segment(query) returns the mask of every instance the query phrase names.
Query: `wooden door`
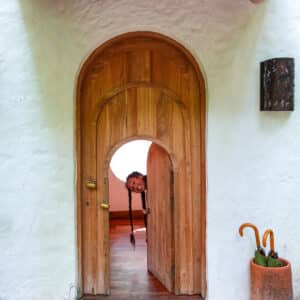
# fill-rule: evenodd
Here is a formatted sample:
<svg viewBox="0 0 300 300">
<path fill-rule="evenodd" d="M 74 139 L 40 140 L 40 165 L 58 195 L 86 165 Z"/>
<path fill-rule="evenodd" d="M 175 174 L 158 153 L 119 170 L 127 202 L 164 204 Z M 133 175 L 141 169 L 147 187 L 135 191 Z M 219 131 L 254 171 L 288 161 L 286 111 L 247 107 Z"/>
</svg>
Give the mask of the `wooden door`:
<svg viewBox="0 0 300 300">
<path fill-rule="evenodd" d="M 173 198 L 173 185 L 172 176 L 173 171 L 169 157 L 165 150 L 156 144 L 152 144 L 149 150 L 147 165 L 147 205 L 149 209 L 147 235 L 147 263 L 148 269 L 170 292 L 174 292 L 174 279 L 175 273 L 174 249 Z"/>
<path fill-rule="evenodd" d="M 108 170 L 111 157 L 118 147 L 128 141 L 141 138 L 151 140 L 164 147 L 172 159 L 174 174 L 174 254 L 175 271 L 174 290 L 176 294 L 189 294 L 200 293 L 205 296 L 206 281 L 205 275 L 205 120 L 204 81 L 196 63 L 188 51 L 172 40 L 155 33 L 139 32 L 124 35 L 113 39 L 95 50 L 83 66 L 79 76 L 77 95 L 77 217 L 78 265 L 79 281 L 82 294 L 109 294 L 109 227 L 107 206 L 108 202 Z M 89 188 L 88 181 L 96 181 L 96 188 Z"/>
</svg>

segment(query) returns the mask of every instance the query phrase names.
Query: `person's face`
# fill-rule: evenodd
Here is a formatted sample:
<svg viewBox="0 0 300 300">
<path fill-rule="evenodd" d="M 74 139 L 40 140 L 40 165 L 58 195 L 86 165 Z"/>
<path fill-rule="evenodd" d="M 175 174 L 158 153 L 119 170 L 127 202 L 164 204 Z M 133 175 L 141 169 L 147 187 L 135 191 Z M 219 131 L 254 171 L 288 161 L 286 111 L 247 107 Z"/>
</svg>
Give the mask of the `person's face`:
<svg viewBox="0 0 300 300">
<path fill-rule="evenodd" d="M 145 183 L 142 175 L 137 177 L 132 177 L 128 179 L 126 184 L 128 189 L 132 191 L 133 192 L 140 193 L 145 190 Z"/>
</svg>

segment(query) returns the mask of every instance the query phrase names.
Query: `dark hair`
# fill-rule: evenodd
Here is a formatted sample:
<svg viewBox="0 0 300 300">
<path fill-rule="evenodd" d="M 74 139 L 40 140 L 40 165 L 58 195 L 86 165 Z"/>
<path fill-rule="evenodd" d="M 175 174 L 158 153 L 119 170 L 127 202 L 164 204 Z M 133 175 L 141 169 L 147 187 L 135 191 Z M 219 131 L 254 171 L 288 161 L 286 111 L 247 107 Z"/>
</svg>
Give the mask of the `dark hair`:
<svg viewBox="0 0 300 300">
<path fill-rule="evenodd" d="M 135 171 L 131 173 L 127 176 L 126 181 L 131 178 L 135 178 L 141 176 L 145 176 L 143 174 L 137 171 Z"/>
</svg>

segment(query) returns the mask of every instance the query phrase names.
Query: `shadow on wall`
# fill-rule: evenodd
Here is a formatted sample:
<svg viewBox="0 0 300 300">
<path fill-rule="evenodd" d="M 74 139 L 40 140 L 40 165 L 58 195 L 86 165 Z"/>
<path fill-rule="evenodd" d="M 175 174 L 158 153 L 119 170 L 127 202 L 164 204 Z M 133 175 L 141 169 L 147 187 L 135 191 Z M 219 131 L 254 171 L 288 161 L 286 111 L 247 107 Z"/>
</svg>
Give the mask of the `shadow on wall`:
<svg viewBox="0 0 300 300">
<path fill-rule="evenodd" d="M 71 47 L 76 48 L 71 43 L 64 29 L 64 25 L 68 21 L 64 19 L 64 4 L 59 4 L 60 1 L 41 0 L 32 0 L 30 1 L 18 1 L 20 8 L 21 17 L 23 22 L 29 51 L 35 72 L 32 76 L 35 79 L 33 83 L 38 88 L 40 105 L 43 115 L 46 118 L 47 126 L 61 134 L 61 132 L 73 128 L 74 102 L 74 95 L 75 77 L 80 62 L 73 61 L 69 50 Z"/>
<path fill-rule="evenodd" d="M 250 4 L 250 0 L 248 6 L 252 6 L 250 11 L 249 7 L 243 15 L 243 20 L 240 20 L 241 14 L 236 15 L 235 27 L 231 28 L 232 25 L 225 24 L 228 30 L 223 30 L 217 27 L 221 32 L 217 38 L 214 46 L 216 49 L 212 54 L 211 60 L 213 61 L 213 73 L 211 79 L 210 93 L 219 114 L 223 116 L 227 115 L 230 119 L 244 111 L 255 110 L 259 110 L 259 94 L 260 90 L 259 81 L 260 67 L 258 59 L 258 51 L 257 47 L 260 42 L 262 27 L 263 29 L 267 10 L 267 3 L 263 3 L 259 5 Z"/>
</svg>

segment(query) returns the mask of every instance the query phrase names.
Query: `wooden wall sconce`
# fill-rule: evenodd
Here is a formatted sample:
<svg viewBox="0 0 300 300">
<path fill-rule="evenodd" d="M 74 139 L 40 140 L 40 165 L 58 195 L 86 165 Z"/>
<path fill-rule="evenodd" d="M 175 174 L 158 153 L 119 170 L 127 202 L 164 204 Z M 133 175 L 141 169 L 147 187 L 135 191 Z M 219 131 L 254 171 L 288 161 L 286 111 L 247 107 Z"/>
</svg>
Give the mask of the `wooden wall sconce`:
<svg viewBox="0 0 300 300">
<path fill-rule="evenodd" d="M 272 59 L 266 60 L 260 63 L 261 82 L 260 105 L 260 111 L 294 111 L 294 58 L 274 58 Z"/>
</svg>

